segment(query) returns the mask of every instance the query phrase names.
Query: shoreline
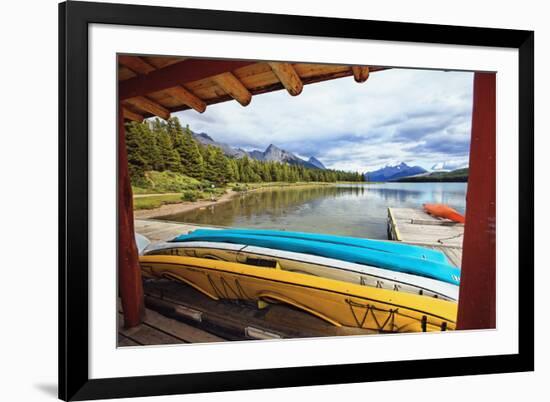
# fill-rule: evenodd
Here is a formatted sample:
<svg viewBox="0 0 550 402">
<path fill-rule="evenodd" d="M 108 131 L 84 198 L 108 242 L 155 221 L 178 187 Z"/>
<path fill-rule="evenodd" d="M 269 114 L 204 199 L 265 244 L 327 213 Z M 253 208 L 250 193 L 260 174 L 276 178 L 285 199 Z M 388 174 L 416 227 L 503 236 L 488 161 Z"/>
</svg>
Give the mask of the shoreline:
<svg viewBox="0 0 550 402">
<path fill-rule="evenodd" d="M 242 192 L 237 192 L 230 189 L 217 200 L 215 201 L 203 200 L 192 202 L 185 202 L 169 204 L 164 204 L 158 208 L 134 210 L 134 219 L 157 219 L 165 216 L 187 212 L 225 203 L 240 195 L 245 195 L 257 191 L 275 189 L 273 188 L 292 187 L 327 186 L 338 184 L 339 183 L 316 183 L 314 184 L 300 183 L 293 185 L 282 185 L 262 186 Z M 161 194 L 152 194 L 150 195 L 137 195 L 133 198 L 138 198 L 159 195 Z"/>
<path fill-rule="evenodd" d="M 228 189 L 227 193 L 223 194 L 218 200 L 213 201 L 203 200 L 192 202 L 185 202 L 170 204 L 165 204 L 158 208 L 148 209 L 134 210 L 134 219 L 151 219 L 160 218 L 164 216 L 176 214 L 190 211 L 224 203 L 229 201 L 239 194 L 239 193 Z"/>
</svg>

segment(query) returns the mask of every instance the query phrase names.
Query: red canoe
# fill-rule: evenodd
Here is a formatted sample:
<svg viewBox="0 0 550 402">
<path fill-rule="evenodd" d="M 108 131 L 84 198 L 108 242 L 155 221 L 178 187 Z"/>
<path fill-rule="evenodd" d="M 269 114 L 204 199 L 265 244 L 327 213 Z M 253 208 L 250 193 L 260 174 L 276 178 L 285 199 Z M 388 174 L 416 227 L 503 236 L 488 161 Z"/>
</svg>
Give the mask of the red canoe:
<svg viewBox="0 0 550 402">
<path fill-rule="evenodd" d="M 442 204 L 422 204 L 426 212 L 433 216 L 444 218 L 451 220 L 458 223 L 465 223 L 465 217 L 461 214 L 452 208 L 446 205 Z"/>
</svg>

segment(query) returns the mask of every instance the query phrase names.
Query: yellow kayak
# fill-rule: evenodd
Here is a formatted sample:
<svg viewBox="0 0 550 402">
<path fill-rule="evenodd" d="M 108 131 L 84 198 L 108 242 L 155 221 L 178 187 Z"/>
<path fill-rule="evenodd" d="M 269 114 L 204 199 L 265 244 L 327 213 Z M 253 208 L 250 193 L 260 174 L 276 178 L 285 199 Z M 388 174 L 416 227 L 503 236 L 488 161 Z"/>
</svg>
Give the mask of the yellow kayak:
<svg viewBox="0 0 550 402">
<path fill-rule="evenodd" d="M 287 271 L 277 268 L 268 268 L 230 262 L 199 258 L 168 255 L 146 255 L 139 258 L 144 277 L 152 277 L 167 278 L 185 283 L 215 300 L 223 299 L 244 300 L 259 302 L 272 302 L 288 304 L 318 317 L 336 326 L 356 327 L 384 332 L 411 332 L 453 330 L 455 326 L 457 307 L 456 303 L 431 297 L 359 285 L 311 275 Z"/>
</svg>

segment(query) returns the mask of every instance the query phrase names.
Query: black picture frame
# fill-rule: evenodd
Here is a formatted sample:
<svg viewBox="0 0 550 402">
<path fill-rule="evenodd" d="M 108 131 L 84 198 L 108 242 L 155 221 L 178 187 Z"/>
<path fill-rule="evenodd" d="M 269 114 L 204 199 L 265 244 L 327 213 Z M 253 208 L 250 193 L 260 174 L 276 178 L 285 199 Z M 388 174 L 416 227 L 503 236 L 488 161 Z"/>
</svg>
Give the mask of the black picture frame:
<svg viewBox="0 0 550 402">
<path fill-rule="evenodd" d="M 436 377 L 528 371 L 534 370 L 534 66 L 534 32 L 515 30 L 297 16 L 161 7 L 81 2 L 73 1 L 59 4 L 59 398 L 66 400 L 81 400 L 237 390 Z M 188 28 L 206 30 L 347 38 L 513 48 L 519 50 L 519 261 L 519 341 L 518 354 L 405 361 L 187 374 L 97 379 L 89 379 L 88 322 L 88 98 L 88 26 L 93 23 L 153 27 Z"/>
</svg>

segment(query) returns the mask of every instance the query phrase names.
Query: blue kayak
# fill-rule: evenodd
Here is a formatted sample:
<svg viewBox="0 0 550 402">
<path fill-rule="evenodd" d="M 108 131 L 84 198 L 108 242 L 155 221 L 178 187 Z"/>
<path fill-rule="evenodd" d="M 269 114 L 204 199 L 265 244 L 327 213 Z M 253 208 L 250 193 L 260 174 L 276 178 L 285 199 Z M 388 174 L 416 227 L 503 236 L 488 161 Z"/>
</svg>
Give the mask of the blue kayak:
<svg viewBox="0 0 550 402">
<path fill-rule="evenodd" d="M 171 241 L 174 242 L 203 241 L 243 244 L 316 255 L 356 263 L 432 278 L 456 285 L 460 283 L 460 270 L 450 264 L 379 250 L 307 239 L 276 236 L 232 233 L 231 230 L 212 230 L 200 229 L 188 234 L 178 236 Z"/>
<path fill-rule="evenodd" d="M 290 238 L 315 241 L 364 248 L 397 254 L 427 260 L 444 264 L 449 264 L 447 257 L 440 251 L 417 246 L 392 242 L 344 236 L 298 232 L 256 229 L 224 229 L 223 232 L 229 234 L 262 236 Z M 199 229 L 192 232 L 196 234 L 207 234 L 220 231 L 208 229 Z"/>
</svg>

